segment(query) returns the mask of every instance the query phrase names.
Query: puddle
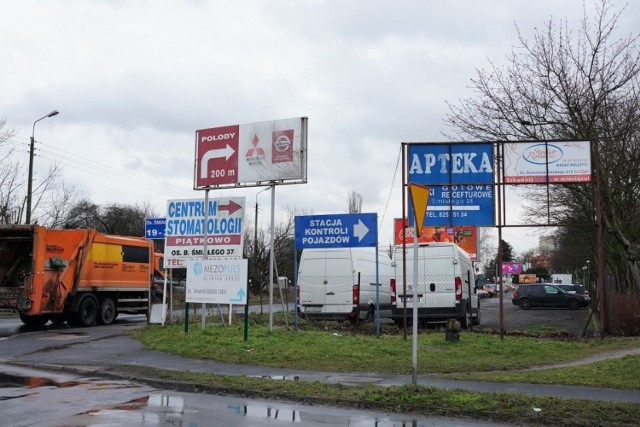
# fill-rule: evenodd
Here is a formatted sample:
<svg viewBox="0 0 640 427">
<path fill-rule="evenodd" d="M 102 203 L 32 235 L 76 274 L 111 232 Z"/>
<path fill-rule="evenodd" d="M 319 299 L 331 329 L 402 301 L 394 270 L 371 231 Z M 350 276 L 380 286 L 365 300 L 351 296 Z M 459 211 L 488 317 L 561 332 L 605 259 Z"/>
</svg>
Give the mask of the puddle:
<svg viewBox="0 0 640 427">
<path fill-rule="evenodd" d="M 89 336 L 89 332 L 71 332 L 67 333 L 61 332 L 54 335 L 50 335 L 45 337 L 39 338 L 39 340 L 53 341 L 66 340 L 70 340 L 74 339 L 83 338 Z"/>
<path fill-rule="evenodd" d="M 268 379 L 281 380 L 292 381 L 298 381 L 300 380 L 299 376 L 295 375 L 288 376 L 286 375 L 254 375 L 249 377 Z"/>
</svg>

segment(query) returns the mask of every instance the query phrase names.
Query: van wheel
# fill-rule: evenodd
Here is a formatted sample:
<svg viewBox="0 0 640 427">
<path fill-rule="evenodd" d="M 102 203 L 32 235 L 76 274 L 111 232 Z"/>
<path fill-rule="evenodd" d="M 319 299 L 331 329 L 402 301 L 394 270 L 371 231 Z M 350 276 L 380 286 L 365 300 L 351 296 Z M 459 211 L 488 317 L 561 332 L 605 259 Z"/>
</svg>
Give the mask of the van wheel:
<svg viewBox="0 0 640 427">
<path fill-rule="evenodd" d="M 463 329 L 467 329 L 471 324 L 472 323 L 471 318 L 471 314 L 469 309 L 467 306 L 467 309 L 465 311 L 464 317 L 460 319 L 461 328 Z"/>
<path fill-rule="evenodd" d="M 116 315 L 116 308 L 114 303 L 111 298 L 105 298 L 101 303 L 99 316 L 97 318 L 97 323 L 103 325 L 107 325 L 112 324 L 114 320 Z"/>
<path fill-rule="evenodd" d="M 480 306 L 478 303 L 477 313 L 476 317 L 472 318 L 472 324 L 475 325 L 479 325 L 480 323 Z"/>
</svg>

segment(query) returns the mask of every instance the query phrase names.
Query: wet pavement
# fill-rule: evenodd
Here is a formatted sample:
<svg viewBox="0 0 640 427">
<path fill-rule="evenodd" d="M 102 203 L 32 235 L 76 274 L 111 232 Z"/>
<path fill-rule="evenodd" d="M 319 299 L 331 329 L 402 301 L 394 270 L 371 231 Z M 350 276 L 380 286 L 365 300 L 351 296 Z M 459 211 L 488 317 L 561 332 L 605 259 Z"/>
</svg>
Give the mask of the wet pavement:
<svg viewBox="0 0 640 427">
<path fill-rule="evenodd" d="M 42 426 L 166 426 L 170 425 L 195 427 L 204 426 L 249 426 L 254 427 L 278 425 L 381 427 L 420 426 L 440 427 L 469 426 L 509 426 L 476 420 L 429 417 L 308 405 L 279 401 L 223 396 L 155 389 L 126 380 L 108 380 L 66 373 L 60 374 L 6 365 L 0 367 L 0 412 L 3 426 L 18 427 L 35 425 Z"/>
</svg>

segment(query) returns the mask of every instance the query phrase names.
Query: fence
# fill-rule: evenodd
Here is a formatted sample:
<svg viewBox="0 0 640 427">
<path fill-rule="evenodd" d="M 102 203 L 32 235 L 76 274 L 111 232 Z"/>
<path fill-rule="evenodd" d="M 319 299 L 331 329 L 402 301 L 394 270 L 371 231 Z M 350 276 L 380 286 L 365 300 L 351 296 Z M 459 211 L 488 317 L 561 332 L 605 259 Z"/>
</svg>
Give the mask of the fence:
<svg viewBox="0 0 640 427">
<path fill-rule="evenodd" d="M 402 279 L 396 282 L 397 290 L 392 288 L 393 276 L 379 276 L 377 287 L 375 277 L 362 276 L 356 293 L 353 282 L 341 276 L 308 277 L 298 282 L 300 299 L 298 321 L 303 323 L 325 321 L 341 323 L 373 323 L 378 320 L 374 309 L 378 299 L 380 310 L 378 316 L 387 333 L 404 324 L 401 314 L 404 303 L 404 293 Z M 505 333 L 546 334 L 576 336 L 597 334 L 597 314 L 591 315 L 591 307 L 573 310 L 562 307 L 532 307 L 526 310 L 512 302 L 515 287 L 505 285 L 504 292 L 491 295 L 479 290 L 461 278 L 460 282 L 461 300 L 466 299 L 470 290 L 472 304 L 479 306 L 479 322 L 473 322 L 473 331 L 496 332 L 501 331 L 501 324 Z M 439 318 L 430 317 L 426 322 L 422 322 L 420 326 L 429 328 L 443 326 L 456 306 L 456 282 L 449 277 L 425 275 L 419 277 L 419 282 L 425 284 L 418 292 L 419 307 L 426 307 L 429 311 L 442 314 Z M 293 327 L 296 322 L 294 310 L 294 290 L 292 285 L 280 288 L 275 284 L 273 292 L 273 302 L 270 306 L 268 293 L 259 294 L 251 293 L 249 297 L 249 318 L 264 319 L 273 311 L 273 321 L 275 326 Z M 244 317 L 245 306 L 209 304 L 204 307 L 207 322 L 224 324 Z M 170 324 L 182 323 L 185 317 L 184 286 L 173 286 L 168 294 L 167 304 L 170 309 L 166 322 Z M 413 304 L 412 275 L 408 271 L 407 284 L 407 324 L 411 325 Z M 189 319 L 193 322 L 201 321 L 203 306 L 199 304 L 189 304 Z M 397 296 L 397 309 L 395 319 L 392 312 L 393 296 Z"/>
</svg>

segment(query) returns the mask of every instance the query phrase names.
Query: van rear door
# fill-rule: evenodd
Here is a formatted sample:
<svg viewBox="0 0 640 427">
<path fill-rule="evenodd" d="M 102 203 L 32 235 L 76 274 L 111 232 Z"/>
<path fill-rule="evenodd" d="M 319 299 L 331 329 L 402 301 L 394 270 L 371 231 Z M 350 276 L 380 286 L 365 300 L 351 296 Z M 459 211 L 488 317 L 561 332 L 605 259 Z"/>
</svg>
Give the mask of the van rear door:
<svg viewBox="0 0 640 427">
<path fill-rule="evenodd" d="M 329 315 L 336 314 L 349 314 L 353 308 L 352 296 L 354 280 L 353 265 L 350 250 L 346 249 L 338 249 L 336 250 L 305 250 L 301 261 L 298 278 L 298 282 L 300 289 L 300 303 L 305 313 L 310 315 L 317 314 Z"/>
</svg>

